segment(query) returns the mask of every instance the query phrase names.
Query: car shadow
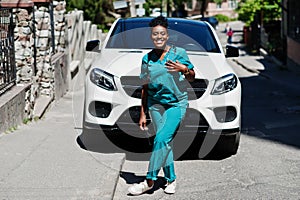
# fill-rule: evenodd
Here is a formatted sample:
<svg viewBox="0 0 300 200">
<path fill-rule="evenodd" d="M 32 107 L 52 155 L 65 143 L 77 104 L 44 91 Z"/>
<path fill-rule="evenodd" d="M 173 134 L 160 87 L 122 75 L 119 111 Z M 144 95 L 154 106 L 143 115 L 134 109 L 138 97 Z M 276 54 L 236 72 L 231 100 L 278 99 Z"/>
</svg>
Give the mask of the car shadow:
<svg viewBox="0 0 300 200">
<path fill-rule="evenodd" d="M 241 109 L 242 117 L 242 133 L 246 135 L 287 145 L 300 148 L 300 137 L 299 133 L 300 123 L 299 125 L 300 117 L 298 109 L 299 103 L 299 89 L 286 85 L 286 82 L 282 83 L 284 72 L 281 73 L 282 80 L 278 79 L 278 80 L 271 78 L 262 75 L 248 78 L 241 78 L 242 90 L 244 95 L 242 97 L 242 111 Z M 267 72 L 261 71 L 267 75 L 268 70 L 271 70 L 265 62 L 263 62 Z"/>
<path fill-rule="evenodd" d="M 279 65 L 273 59 L 274 55 L 265 57 L 261 57 L 259 53 L 256 49 L 251 49 L 250 45 L 245 44 L 242 26 L 240 29 L 234 29 L 234 36 L 239 36 L 238 40 L 234 40 L 233 44 L 237 45 L 244 54 L 245 57 L 250 56 L 260 57 L 256 61 L 263 65 L 263 70 L 259 70 L 255 69 L 256 65 L 254 61 L 250 63 L 251 59 L 249 59 L 249 68 L 254 67 L 255 70 L 260 72 L 253 76 L 239 78 L 242 86 L 241 119 L 242 135 L 245 135 L 294 147 L 300 149 L 300 134 L 298 134 L 300 127 L 299 96 L 300 92 L 299 85 L 299 74 L 294 73 Z"/>
<path fill-rule="evenodd" d="M 89 151 L 101 153 L 126 153 L 126 160 L 139 161 L 148 161 L 150 158 L 153 145 L 154 136 L 149 138 L 145 137 L 136 137 L 127 134 L 121 131 L 104 131 L 99 128 L 98 130 L 84 130 L 77 138 L 77 144 L 83 149 Z M 180 161 L 187 160 L 219 160 L 226 159 L 232 155 L 224 154 L 221 150 L 217 148 L 219 144 L 216 144 L 216 148 L 212 149 L 207 153 L 201 156 L 198 155 L 204 140 L 204 137 L 199 134 L 195 136 L 175 136 L 172 142 L 174 158 L 174 160 Z"/>
</svg>

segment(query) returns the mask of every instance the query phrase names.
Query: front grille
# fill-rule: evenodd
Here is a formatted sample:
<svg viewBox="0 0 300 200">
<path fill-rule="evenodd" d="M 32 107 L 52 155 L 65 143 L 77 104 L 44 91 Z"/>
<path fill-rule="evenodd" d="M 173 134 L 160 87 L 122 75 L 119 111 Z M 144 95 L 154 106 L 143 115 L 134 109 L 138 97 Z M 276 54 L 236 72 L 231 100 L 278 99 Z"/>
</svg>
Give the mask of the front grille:
<svg viewBox="0 0 300 200">
<path fill-rule="evenodd" d="M 207 80 L 203 79 L 195 79 L 194 81 L 189 83 L 189 87 L 188 88 L 187 87 L 188 95 L 189 100 L 193 100 L 198 99 L 204 94 L 207 88 L 208 82 Z"/>
<path fill-rule="evenodd" d="M 141 91 L 143 83 L 143 81 L 137 76 L 125 76 L 121 77 L 121 82 L 122 86 L 126 93 L 128 95 L 134 98 L 141 98 Z"/>
<path fill-rule="evenodd" d="M 123 88 L 127 95 L 128 95 L 134 98 L 141 98 L 141 91 L 143 83 L 143 81 L 137 76 L 125 76 L 121 77 L 121 83 Z M 198 99 L 203 95 L 207 88 L 208 81 L 204 79 L 195 79 L 195 81 L 194 82 L 190 82 L 189 87 L 187 88 L 189 100 L 193 100 Z"/>
<path fill-rule="evenodd" d="M 188 132 L 206 132 L 210 126 L 204 117 L 200 112 L 196 110 L 191 108 L 187 108 L 186 114 L 184 119 L 181 123 L 181 128 L 177 131 Z M 123 113 L 118 120 L 116 124 L 120 127 L 126 128 L 125 127 L 137 130 L 138 126 L 139 119 L 140 113 L 140 106 L 135 106 L 130 108 Z M 151 126 L 151 120 L 149 116 L 147 114 L 147 124 Z"/>
<path fill-rule="evenodd" d="M 122 114 L 119 118 L 117 123 L 128 124 L 137 124 L 139 123 L 141 107 L 139 106 L 133 106 L 135 107 L 131 107 L 123 113 Z M 150 117 L 147 113 L 147 120 L 149 124 L 150 122 Z"/>
</svg>

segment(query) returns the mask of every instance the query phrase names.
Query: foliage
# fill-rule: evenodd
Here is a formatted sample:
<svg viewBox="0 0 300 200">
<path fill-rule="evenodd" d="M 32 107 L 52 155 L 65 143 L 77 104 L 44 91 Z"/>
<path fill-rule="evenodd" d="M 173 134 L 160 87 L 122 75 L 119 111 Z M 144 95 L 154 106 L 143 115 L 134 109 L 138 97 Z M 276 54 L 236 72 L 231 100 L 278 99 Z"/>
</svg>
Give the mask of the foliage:
<svg viewBox="0 0 300 200">
<path fill-rule="evenodd" d="M 220 14 L 216 14 L 218 15 L 215 15 L 216 19 L 220 22 L 227 22 L 232 20 L 228 17 L 228 16 Z"/>
<path fill-rule="evenodd" d="M 281 0 L 244 0 L 239 3 L 237 10 L 237 11 L 239 15 L 239 20 L 243 21 L 248 25 L 252 22 L 254 21 L 256 15 L 258 14 L 262 14 L 263 16 L 264 21 L 267 22 L 275 19 L 279 19 L 281 15 L 281 9 L 279 5 L 280 5 Z"/>
<path fill-rule="evenodd" d="M 213 2 L 219 5 L 222 4 L 223 0 L 210 0 L 210 2 Z"/>
<path fill-rule="evenodd" d="M 23 119 L 23 124 L 26 124 L 32 120 L 28 118 L 24 118 L 26 119 Z"/>
<path fill-rule="evenodd" d="M 12 126 L 14 127 L 11 127 L 7 130 L 4 132 L 7 134 L 11 133 L 17 130 L 17 126 Z"/>
<path fill-rule="evenodd" d="M 67 11 L 76 10 L 74 9 L 81 10 L 84 12 L 84 19 L 92 21 L 93 24 L 96 24 L 104 30 L 102 31 L 107 31 L 110 25 L 115 19 L 109 13 L 109 11 L 115 12 L 113 8 L 113 6 L 112 2 L 117 0 L 66 0 L 67 6 Z M 187 2 L 191 2 L 193 0 L 173 0 L 163 1 L 166 5 L 162 5 L 162 0 L 146 0 L 145 4 L 143 6 L 146 12 L 146 16 L 149 16 L 151 13 L 151 9 L 156 8 L 160 8 L 161 6 L 166 6 L 167 1 L 168 2 L 170 6 L 171 5 L 178 9 L 180 5 Z M 201 2 L 205 0 L 197 0 Z M 129 15 L 129 7 L 127 11 Z"/>
<path fill-rule="evenodd" d="M 152 0 L 150 1 L 146 1 L 144 5 L 143 4 L 143 9 L 144 7 L 146 14 L 145 12 L 146 16 L 149 16 L 151 14 L 151 10 L 154 8 L 160 8 L 161 6 L 161 0 Z"/>
<path fill-rule="evenodd" d="M 84 13 L 84 19 L 92 21 L 92 23 L 100 25 L 103 25 L 104 28 L 108 28 L 108 25 L 114 21 L 114 18 L 110 17 L 108 11 L 112 11 L 113 10 L 112 1 L 108 0 L 66 0 L 67 5 L 67 9 L 68 11 L 76 9 L 78 10 L 82 10 Z"/>
<path fill-rule="evenodd" d="M 161 0 L 153 0 L 149 1 L 146 1 L 146 4 L 149 5 L 149 8 L 152 8 L 159 7 L 157 8 L 161 7 L 161 2 L 162 4 Z"/>
</svg>

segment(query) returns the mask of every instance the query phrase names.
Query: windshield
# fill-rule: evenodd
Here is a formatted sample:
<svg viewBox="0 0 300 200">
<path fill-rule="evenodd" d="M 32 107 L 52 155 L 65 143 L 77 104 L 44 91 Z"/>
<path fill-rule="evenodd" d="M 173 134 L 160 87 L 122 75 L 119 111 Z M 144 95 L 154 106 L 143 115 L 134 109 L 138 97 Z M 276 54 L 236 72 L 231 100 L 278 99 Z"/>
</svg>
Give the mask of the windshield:
<svg viewBox="0 0 300 200">
<path fill-rule="evenodd" d="M 213 52 L 220 53 L 220 50 L 215 39 L 213 34 L 207 25 L 199 23 L 191 23 L 187 21 L 181 20 L 169 20 L 169 29 L 168 27 L 169 35 L 169 45 L 173 45 L 184 48 L 188 51 Z M 151 30 L 149 26 L 149 20 L 119 20 L 116 25 L 111 35 L 107 44 L 106 48 L 134 49 L 150 49 L 154 47 L 150 37 Z"/>
</svg>

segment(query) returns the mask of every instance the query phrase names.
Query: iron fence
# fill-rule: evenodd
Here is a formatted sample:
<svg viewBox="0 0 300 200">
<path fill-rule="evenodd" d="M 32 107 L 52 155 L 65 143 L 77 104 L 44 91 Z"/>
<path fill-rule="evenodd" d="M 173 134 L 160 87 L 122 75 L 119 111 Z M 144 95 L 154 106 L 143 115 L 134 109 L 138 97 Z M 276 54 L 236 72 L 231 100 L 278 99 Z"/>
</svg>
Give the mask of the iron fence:
<svg viewBox="0 0 300 200">
<path fill-rule="evenodd" d="M 16 67 L 15 62 L 14 41 L 14 25 L 13 20 L 12 9 L 2 8 L 0 8 L 0 95 L 1 95 L 8 89 L 15 85 L 16 81 Z"/>
</svg>

